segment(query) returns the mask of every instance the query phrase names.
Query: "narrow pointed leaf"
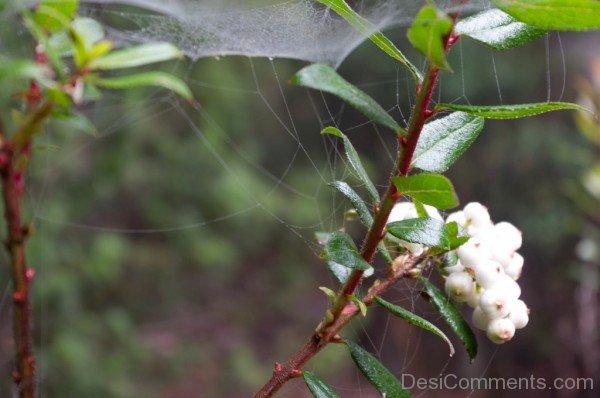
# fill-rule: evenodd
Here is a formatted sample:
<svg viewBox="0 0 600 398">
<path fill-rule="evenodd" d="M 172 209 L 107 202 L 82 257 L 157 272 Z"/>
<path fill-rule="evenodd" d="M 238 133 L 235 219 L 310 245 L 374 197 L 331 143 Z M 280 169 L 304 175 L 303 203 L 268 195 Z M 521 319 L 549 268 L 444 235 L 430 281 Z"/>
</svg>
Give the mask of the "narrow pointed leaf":
<svg viewBox="0 0 600 398">
<path fill-rule="evenodd" d="M 357 213 L 360 219 L 364 226 L 369 227 L 373 223 L 373 218 L 368 207 L 359 195 L 346 183 L 342 181 L 336 181 L 331 185 L 346 197 L 350 201 Z"/>
<path fill-rule="evenodd" d="M 336 391 L 321 379 L 312 373 L 307 371 L 303 371 L 302 375 L 305 382 L 309 390 L 314 398 L 342 398 L 335 392 Z"/>
<path fill-rule="evenodd" d="M 412 45 L 426 57 L 435 67 L 443 69 L 451 70 L 446 60 L 444 44 L 444 38 L 452 29 L 453 23 L 449 17 L 432 5 L 426 5 L 419 11 L 407 33 L 407 36 Z"/>
<path fill-rule="evenodd" d="M 448 299 L 441 291 L 425 278 L 421 277 L 420 279 L 423 284 L 432 304 L 454 333 L 457 335 L 464 345 L 472 361 L 477 356 L 477 343 L 475 335 L 459 311 Z"/>
<path fill-rule="evenodd" d="M 52 81 L 47 78 L 49 72 L 48 68 L 31 61 L 25 60 L 11 60 L 0 57 L 0 79 L 8 79 L 12 80 L 21 79 L 27 79 L 25 80 L 33 79 L 47 86 L 52 85 Z"/>
<path fill-rule="evenodd" d="M 511 105 L 478 106 L 472 105 L 448 104 L 439 104 L 435 109 L 448 109 L 465 112 L 473 115 L 491 119 L 513 119 L 538 115 L 548 112 L 559 110 L 577 110 L 590 112 L 585 108 L 577 104 L 560 102 L 545 102 L 543 103 L 535 103 Z"/>
<path fill-rule="evenodd" d="M 399 306 L 397 306 L 377 296 L 376 295 L 375 301 L 395 316 L 405 320 L 409 323 L 431 332 L 435 334 L 443 340 L 449 346 L 450 356 L 453 356 L 455 352 L 454 346 L 446 335 L 437 327 L 430 322 L 423 318 Z"/>
<path fill-rule="evenodd" d="M 370 179 L 363 165 L 357 152 L 348 138 L 338 129 L 334 127 L 326 127 L 320 134 L 330 134 L 342 138 L 343 140 L 345 152 L 349 163 L 354 170 L 358 177 L 365 186 L 373 201 L 379 202 L 380 198 L 378 192 L 373 183 Z"/>
<path fill-rule="evenodd" d="M 339 231 L 332 233 L 325 247 L 324 254 L 325 258 L 336 263 L 348 268 L 366 271 L 372 268 L 369 263 L 365 261 L 358 251 L 358 250 L 352 239 L 348 234 Z"/>
<path fill-rule="evenodd" d="M 178 94 L 187 100 L 191 101 L 193 96 L 188 86 L 180 79 L 170 74 L 162 72 L 148 72 L 138 74 L 120 77 L 108 78 L 104 78 L 93 80 L 93 83 L 100 87 L 112 89 L 128 89 L 140 87 L 155 86 L 165 88 Z"/>
<path fill-rule="evenodd" d="M 371 354 L 352 341 L 346 340 L 344 341 L 350 352 L 352 358 L 358 368 L 374 387 L 387 398 L 410 398 L 411 394 L 404 388 L 399 380 L 382 364 Z"/>
<path fill-rule="evenodd" d="M 111 52 L 106 55 L 94 59 L 89 65 L 90 69 L 95 70 L 111 70 L 136 67 L 164 61 L 183 57 L 183 53 L 176 47 L 168 43 L 150 43 Z"/>
<path fill-rule="evenodd" d="M 402 53 L 394 44 L 369 21 L 364 18 L 357 13 L 343 0 L 315 0 L 329 7 L 343 18 L 359 32 L 367 36 L 374 44 L 391 57 L 399 61 L 406 66 L 414 77 L 417 82 L 422 81 L 422 74 Z"/>
<path fill-rule="evenodd" d="M 457 206 L 459 202 L 452 184 L 449 179 L 439 174 L 424 173 L 405 177 L 399 176 L 393 178 L 394 183 L 399 192 L 421 202 L 421 203 L 433 206 L 439 209 L 449 209 Z"/>
<path fill-rule="evenodd" d="M 442 220 L 426 217 L 404 220 L 387 224 L 387 232 L 397 238 L 407 242 L 421 244 L 431 248 L 436 248 L 440 252 L 452 250 L 464 244 L 469 238 L 460 233 L 458 226 L 455 222 L 446 224 Z"/>
<path fill-rule="evenodd" d="M 467 36 L 492 48 L 499 50 L 507 49 L 519 46 L 544 34 L 544 30 L 536 28 L 519 21 L 502 11 L 497 9 L 490 9 L 464 19 L 458 22 L 455 28 L 455 33 L 461 35 Z"/>
<path fill-rule="evenodd" d="M 78 0 L 41 0 L 38 5 L 38 7 L 34 15 L 37 24 L 48 31 L 55 31 L 63 28 L 63 24 L 61 20 L 69 21 L 74 15 L 77 9 L 78 4 Z M 48 12 L 38 12 L 41 10 L 53 10 L 51 14 L 56 15 L 59 19 L 53 17 Z"/>
<path fill-rule="evenodd" d="M 484 124 L 484 118 L 461 112 L 454 112 L 442 118 L 437 119 L 426 124 L 423 129 L 416 147 L 413 159 L 413 166 L 425 171 L 441 173 L 446 171 L 464 152 L 474 141 L 478 136 L 482 129 Z"/>
<path fill-rule="evenodd" d="M 516 19 L 520 21 L 541 29 L 550 30 L 559 30 L 578 31 L 600 29 L 600 1 L 596 0 L 494 0 L 494 3 L 501 9 Z"/>
<path fill-rule="evenodd" d="M 322 64 L 314 64 L 300 70 L 291 80 L 291 84 L 323 91 L 332 94 L 340 98 L 365 115 L 372 121 L 380 124 L 391 129 L 396 132 L 402 131 L 401 127 L 397 123 L 376 101 L 367 94 L 341 77 L 332 67 Z"/>
</svg>

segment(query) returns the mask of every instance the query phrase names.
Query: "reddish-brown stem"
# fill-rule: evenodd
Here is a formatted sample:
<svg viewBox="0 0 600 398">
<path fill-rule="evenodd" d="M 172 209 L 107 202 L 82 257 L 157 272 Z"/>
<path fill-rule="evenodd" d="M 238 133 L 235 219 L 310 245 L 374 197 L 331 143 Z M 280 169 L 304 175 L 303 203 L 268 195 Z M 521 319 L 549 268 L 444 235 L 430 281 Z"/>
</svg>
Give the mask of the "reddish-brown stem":
<svg viewBox="0 0 600 398">
<path fill-rule="evenodd" d="M 23 191 L 23 175 L 26 162 L 21 162 L 22 158 L 30 155 L 31 137 L 38 130 L 41 123 L 51 112 L 53 108 L 52 103 L 46 103 L 34 109 L 28 117 L 10 138 L 5 133 L 0 122 L 0 176 L 2 188 L 2 196 L 5 213 L 4 217 L 7 228 L 7 237 L 5 241 L 5 245 L 10 257 L 12 273 L 13 291 L 13 328 L 16 353 L 16 369 L 12 374 L 20 398 L 36 398 L 36 378 L 35 369 L 36 361 L 33 351 L 32 334 L 31 330 L 32 324 L 30 294 L 30 284 L 35 272 L 27 267 L 25 252 L 25 242 L 29 233 L 29 228 L 22 223 L 21 202 Z"/>
<path fill-rule="evenodd" d="M 385 235 L 385 227 L 391 211 L 400 195 L 393 182 L 393 176 L 406 176 L 410 172 L 413 156 L 423 127 L 428 118 L 432 116 L 434 112 L 429 108 L 432 96 L 440 71 L 437 67 L 429 65 L 425 73 L 423 82 L 417 85 L 417 92 L 416 101 L 412 111 L 406 136 L 399 138 L 400 146 L 395 167 L 385 193 L 375 214 L 373 223 L 367 233 L 360 252 L 365 261 L 372 262 L 377 247 Z M 350 299 L 362 280 L 363 270 L 354 270 L 340 290 L 330 310 L 328 320 L 324 320 L 320 323 L 311 339 L 288 361 L 283 365 L 277 364 L 270 380 L 255 394 L 253 398 L 267 398 L 273 396 L 287 381 L 299 375 L 303 365 L 330 342 L 339 340 L 339 331 L 345 327 L 358 313 L 358 308 Z M 413 261 L 407 261 L 401 266 L 394 269 L 385 281 L 374 284 L 363 299 L 366 304 L 371 305 L 375 296 L 383 293 L 405 275 L 406 271 L 415 266 L 422 259 L 413 257 Z M 457 40 L 457 36 L 449 35 L 445 39 L 445 47 L 447 51 Z"/>
<path fill-rule="evenodd" d="M 22 223 L 20 203 L 22 192 L 20 172 L 15 169 L 14 154 L 10 144 L 5 142 L 0 152 L 4 162 L 0 173 L 2 182 L 3 198 L 7 228 L 7 237 L 5 244 L 10 256 L 11 262 L 13 286 L 13 308 L 14 336 L 16 348 L 16 361 L 17 369 L 13 374 L 13 378 L 18 388 L 20 398 L 34 398 L 36 386 L 35 377 L 35 358 L 33 352 L 31 325 L 30 283 L 33 273 L 27 268 L 25 256 L 25 242 L 27 230 Z"/>
</svg>

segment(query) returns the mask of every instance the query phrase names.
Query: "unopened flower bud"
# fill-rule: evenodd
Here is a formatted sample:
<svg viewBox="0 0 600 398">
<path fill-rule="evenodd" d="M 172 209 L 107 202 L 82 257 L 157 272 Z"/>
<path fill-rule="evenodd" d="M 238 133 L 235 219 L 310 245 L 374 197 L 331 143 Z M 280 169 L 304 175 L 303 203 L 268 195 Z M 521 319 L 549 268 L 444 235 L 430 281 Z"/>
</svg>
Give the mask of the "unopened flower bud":
<svg viewBox="0 0 600 398">
<path fill-rule="evenodd" d="M 491 320 L 487 328 L 486 333 L 489 339 L 493 342 L 497 344 L 502 344 L 512 339 L 515 333 L 515 326 L 508 318 L 497 319 Z"/>
</svg>

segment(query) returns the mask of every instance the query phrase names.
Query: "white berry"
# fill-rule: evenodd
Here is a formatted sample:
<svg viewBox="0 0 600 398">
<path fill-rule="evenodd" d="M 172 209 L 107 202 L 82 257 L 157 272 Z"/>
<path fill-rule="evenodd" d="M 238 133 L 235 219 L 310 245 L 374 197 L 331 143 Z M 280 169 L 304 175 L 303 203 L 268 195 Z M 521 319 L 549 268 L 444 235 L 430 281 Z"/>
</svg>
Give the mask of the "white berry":
<svg viewBox="0 0 600 398">
<path fill-rule="evenodd" d="M 475 285 L 471 276 L 466 272 L 455 272 L 448 276 L 445 282 L 445 288 L 448 295 L 458 302 L 463 302 L 467 300 L 469 296 L 473 293 L 475 289 Z"/>
<path fill-rule="evenodd" d="M 515 326 L 509 319 L 505 318 L 491 320 L 486 330 L 486 334 L 491 341 L 497 344 L 502 344 L 512 339 L 515 333 Z"/>
<path fill-rule="evenodd" d="M 516 300 L 511 304 L 510 313 L 508 318 L 512 321 L 516 329 L 522 329 L 528 324 L 529 320 L 529 310 L 525 303 L 521 300 Z"/>
<path fill-rule="evenodd" d="M 524 258 L 518 253 L 514 253 L 509 264 L 505 269 L 505 273 L 509 276 L 516 281 L 521 276 L 524 263 Z"/>
<path fill-rule="evenodd" d="M 466 217 L 467 223 L 471 224 L 477 228 L 483 228 L 491 223 L 490 215 L 486 207 L 476 202 L 471 202 L 464 207 L 464 213 Z"/>
<path fill-rule="evenodd" d="M 512 251 L 518 250 L 522 245 L 522 232 L 509 222 L 500 222 L 495 225 L 494 228 L 499 237 L 505 244 L 509 246 Z"/>
<path fill-rule="evenodd" d="M 476 306 L 472 315 L 472 319 L 473 325 L 477 328 L 481 330 L 487 330 L 488 325 L 490 321 L 490 320 L 482 310 L 481 307 L 477 306 L 477 308 Z"/>
<path fill-rule="evenodd" d="M 495 288 L 485 290 L 481 295 L 479 305 L 488 318 L 493 319 L 504 318 L 510 313 L 510 305 L 514 300 L 501 289 Z"/>
<path fill-rule="evenodd" d="M 475 273 L 475 279 L 477 283 L 485 289 L 490 288 L 496 284 L 504 274 L 504 269 L 501 264 L 495 261 L 491 260 L 485 260 L 480 262 L 476 265 L 474 269 Z"/>
</svg>

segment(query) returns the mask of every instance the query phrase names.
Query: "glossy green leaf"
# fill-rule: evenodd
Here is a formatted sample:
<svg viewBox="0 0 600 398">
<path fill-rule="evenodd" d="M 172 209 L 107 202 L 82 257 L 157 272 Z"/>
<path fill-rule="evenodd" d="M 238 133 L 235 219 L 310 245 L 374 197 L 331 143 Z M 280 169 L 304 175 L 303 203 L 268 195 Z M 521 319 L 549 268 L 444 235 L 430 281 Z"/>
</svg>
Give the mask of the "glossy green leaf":
<svg viewBox="0 0 600 398">
<path fill-rule="evenodd" d="M 455 352 L 454 346 L 446 335 L 437 327 L 430 322 L 423 318 L 399 306 L 397 306 L 377 296 L 376 295 L 375 301 L 395 316 L 405 320 L 409 323 L 431 332 L 435 334 L 448 344 L 450 356 L 453 356 Z"/>
<path fill-rule="evenodd" d="M 435 109 L 448 109 L 465 112 L 473 115 L 491 119 L 512 119 L 533 116 L 556 110 L 574 110 L 589 111 L 585 108 L 577 104 L 560 102 L 546 102 L 542 103 L 537 103 L 510 105 L 478 106 L 472 105 L 448 104 L 439 104 Z"/>
<path fill-rule="evenodd" d="M 342 181 L 335 181 L 332 185 L 335 189 L 341 193 L 350 201 L 357 213 L 360 219 L 364 226 L 369 227 L 373 223 L 373 218 L 368 207 L 359 195 L 346 183 Z"/>
<path fill-rule="evenodd" d="M 424 171 L 440 173 L 446 171 L 466 150 L 476 140 L 484 125 L 484 118 L 461 112 L 455 112 L 443 117 L 432 121 L 426 124 L 422 131 L 414 153 L 412 165 Z"/>
<path fill-rule="evenodd" d="M 303 371 L 302 375 L 305 382 L 309 390 L 314 398 L 341 398 L 332 388 L 321 379 L 312 373 L 307 371 Z"/>
<path fill-rule="evenodd" d="M 176 47 L 168 43 L 149 43 L 110 52 L 111 53 L 95 59 L 89 64 L 90 69 L 95 70 L 111 70 L 136 67 L 164 61 L 183 57 L 183 53 Z"/>
<path fill-rule="evenodd" d="M 372 268 L 370 264 L 363 259 L 351 237 L 346 232 L 333 232 L 325 246 L 324 252 L 324 256 L 327 260 L 343 266 L 347 268 L 366 271 Z"/>
<path fill-rule="evenodd" d="M 138 74 L 120 77 L 97 79 L 93 81 L 97 86 L 112 89 L 128 89 L 140 87 L 155 86 L 165 88 L 178 94 L 184 98 L 191 101 L 193 96 L 188 86 L 180 79 L 170 74 L 162 72 L 148 72 Z"/>
<path fill-rule="evenodd" d="M 600 29 L 600 1 L 596 0 L 494 0 L 494 3 L 501 9 L 516 19 L 520 21 L 541 29 L 550 30 L 561 30 L 576 31 Z"/>
<path fill-rule="evenodd" d="M 401 127 L 397 123 L 375 100 L 359 89 L 341 77 L 332 67 L 322 64 L 314 64 L 300 70 L 291 80 L 291 83 L 299 86 L 306 87 L 326 92 L 334 95 L 340 98 L 365 115 L 372 121 L 380 124 L 391 129 L 396 132 L 402 131 Z"/>
<path fill-rule="evenodd" d="M 464 19 L 458 22 L 455 27 L 455 33 L 461 35 L 467 36 L 484 44 L 492 48 L 500 50 L 516 47 L 534 39 L 544 34 L 544 30 L 538 29 L 519 21 L 502 11 L 497 9 L 490 9 Z"/>
<path fill-rule="evenodd" d="M 423 173 L 405 177 L 399 176 L 393 178 L 393 182 L 400 193 L 410 197 L 424 204 L 430 205 L 440 209 L 448 209 L 456 207 L 459 203 L 453 186 L 449 179 L 439 174 Z"/>
<path fill-rule="evenodd" d="M 388 398 L 410 398 L 411 394 L 404 388 L 399 380 L 382 364 L 371 354 L 352 341 L 344 340 L 344 341 L 350 352 L 352 358 L 358 368 L 374 387 Z"/>
<path fill-rule="evenodd" d="M 40 0 L 34 16 L 36 22 L 39 26 L 48 31 L 55 31 L 64 28 L 65 22 L 70 20 L 74 15 L 77 9 L 79 1 L 77 0 Z"/>
<path fill-rule="evenodd" d="M 460 233 L 458 226 L 455 222 L 446 224 L 444 221 L 428 217 L 422 218 L 409 219 L 390 223 L 387 226 L 388 233 L 397 238 L 407 242 L 421 244 L 432 248 L 439 249 L 438 252 L 442 252 L 452 250 L 464 244 L 469 238 Z"/>
<path fill-rule="evenodd" d="M 347 159 L 350 165 L 354 170 L 359 179 L 365 186 L 373 201 L 378 202 L 380 199 L 379 194 L 373 183 L 370 179 L 363 165 L 357 152 L 348 138 L 338 129 L 334 127 L 326 127 L 320 134 L 327 134 L 336 136 L 342 138 Z"/>
<path fill-rule="evenodd" d="M 412 45 L 426 57 L 435 67 L 443 69 L 451 70 L 446 60 L 444 44 L 444 37 L 449 34 L 452 29 L 453 23 L 449 17 L 432 5 L 426 5 L 419 11 L 407 33 L 407 36 Z"/>
<path fill-rule="evenodd" d="M 449 326 L 453 332 L 457 335 L 464 345 L 469 356 L 473 361 L 477 354 L 477 342 L 473 332 L 459 311 L 441 291 L 425 278 L 421 277 L 420 279 L 423 284 L 432 304 L 436 309 L 443 319 Z"/>
<path fill-rule="evenodd" d="M 96 128 L 92 122 L 84 115 L 72 110 L 62 112 L 55 112 L 53 115 L 54 119 L 62 124 L 66 125 L 69 131 L 77 130 L 90 135 L 94 137 L 98 137 L 98 132 Z"/>
<path fill-rule="evenodd" d="M 394 44 L 369 21 L 364 18 L 357 13 L 343 0 L 315 0 L 329 7 L 343 18 L 359 32 L 367 36 L 374 44 L 391 57 L 399 61 L 407 67 L 417 82 L 422 81 L 422 74 L 402 53 Z"/>
</svg>

